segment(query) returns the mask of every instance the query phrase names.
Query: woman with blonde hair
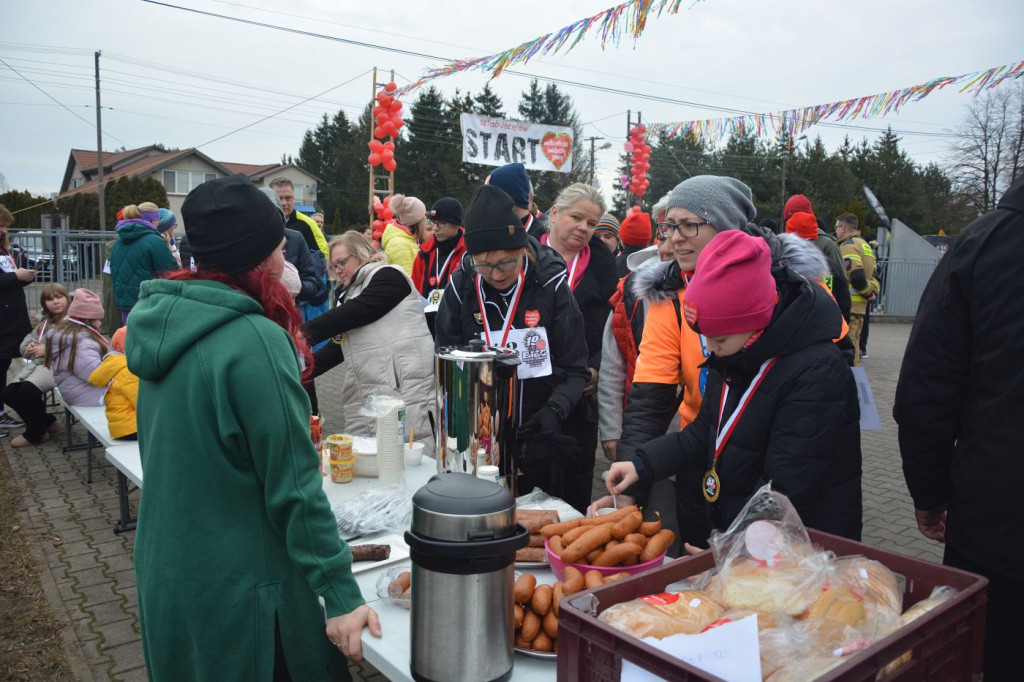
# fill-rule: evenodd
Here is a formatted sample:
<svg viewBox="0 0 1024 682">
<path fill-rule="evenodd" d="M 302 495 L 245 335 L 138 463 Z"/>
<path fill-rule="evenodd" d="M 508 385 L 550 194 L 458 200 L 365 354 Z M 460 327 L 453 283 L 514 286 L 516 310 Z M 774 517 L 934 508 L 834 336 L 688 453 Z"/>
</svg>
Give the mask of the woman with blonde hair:
<svg viewBox="0 0 1024 682">
<path fill-rule="evenodd" d="M 119 239 L 111 248 L 110 265 L 116 304 L 122 314 L 122 324 L 126 322 L 129 313 L 138 300 L 141 282 L 157 277 L 164 272 L 178 269 L 179 265 L 168 244 L 157 229 L 161 218 L 159 208 L 150 201 L 137 205 L 124 206 L 121 218 L 114 227 Z"/>
<path fill-rule="evenodd" d="M 434 448 L 429 416 L 434 402 L 433 367 L 433 341 L 426 323 L 421 298 L 408 275 L 398 266 L 388 265 L 366 237 L 357 231 L 349 231 L 333 239 L 329 246 L 331 276 L 340 283 L 335 308 L 305 323 L 303 330 L 311 345 L 331 339 L 314 357 L 313 378 L 341 364 L 343 368 L 342 397 L 345 409 L 343 432 L 370 438 L 376 435 L 376 420 L 358 412 L 373 395 L 399 395 L 406 403 L 406 423 L 426 446 L 429 454 Z"/>
</svg>

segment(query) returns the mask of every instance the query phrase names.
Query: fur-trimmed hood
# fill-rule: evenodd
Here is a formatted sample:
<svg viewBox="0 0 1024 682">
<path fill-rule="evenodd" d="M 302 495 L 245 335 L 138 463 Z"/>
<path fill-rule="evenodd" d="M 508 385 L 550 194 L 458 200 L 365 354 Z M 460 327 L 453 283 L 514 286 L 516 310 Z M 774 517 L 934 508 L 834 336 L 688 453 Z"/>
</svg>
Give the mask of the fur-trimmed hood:
<svg viewBox="0 0 1024 682">
<path fill-rule="evenodd" d="M 827 260 L 818 248 L 812 243 L 792 234 L 777 234 L 753 224 L 748 224 L 744 231 L 749 234 L 763 238 L 768 243 L 772 258 L 772 272 L 778 282 L 784 281 L 786 269 L 811 281 L 822 279 L 830 273 Z M 635 271 L 631 279 L 634 294 L 640 299 L 650 303 L 656 303 L 673 299 L 684 285 L 683 277 L 676 260 L 664 262 L 646 263 Z"/>
</svg>

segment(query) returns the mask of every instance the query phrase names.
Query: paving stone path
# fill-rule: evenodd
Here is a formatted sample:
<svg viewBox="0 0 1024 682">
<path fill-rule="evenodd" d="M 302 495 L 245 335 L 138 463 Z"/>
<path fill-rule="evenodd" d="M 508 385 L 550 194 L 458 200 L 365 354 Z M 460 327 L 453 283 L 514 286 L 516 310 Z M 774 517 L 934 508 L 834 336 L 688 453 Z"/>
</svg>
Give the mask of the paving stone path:
<svg viewBox="0 0 1024 682">
<path fill-rule="evenodd" d="M 85 484 L 85 452 L 62 453 L 63 438 L 39 447 L 12 449 L 7 438 L 0 441 L 0 453 L 9 460 L 17 485 L 25 492 L 21 526 L 32 538 L 43 587 L 59 619 L 65 621 L 64 644 L 76 678 L 81 681 L 146 680 L 139 628 L 136 586 L 132 560 L 134 533 L 114 534 L 112 530 L 118 517 L 115 471 L 103 458 L 101 449 L 97 457 L 93 484 Z M 870 357 L 864 362 L 880 412 L 883 431 L 863 432 L 864 541 L 877 547 L 933 561 L 941 561 L 941 546 L 919 535 L 900 466 L 895 425 L 891 417 L 893 395 L 910 325 L 873 323 L 871 330 Z M 341 419 L 335 403 L 341 387 L 330 372 L 317 381 L 321 403 L 324 407 L 328 430 Z M 380 682 L 386 679 L 369 664 L 349 666 L 356 681 Z M 599 473 L 607 469 L 608 461 L 599 452 L 594 494 L 604 494 Z M 80 443 L 86 435 L 80 426 L 74 428 L 74 438 Z"/>
</svg>

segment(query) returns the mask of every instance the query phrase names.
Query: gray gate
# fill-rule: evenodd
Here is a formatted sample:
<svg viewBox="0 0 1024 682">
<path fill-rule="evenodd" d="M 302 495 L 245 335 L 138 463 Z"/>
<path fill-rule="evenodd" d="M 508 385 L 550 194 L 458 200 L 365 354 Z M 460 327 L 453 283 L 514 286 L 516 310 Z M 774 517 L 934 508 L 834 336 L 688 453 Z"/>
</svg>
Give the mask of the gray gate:
<svg viewBox="0 0 1024 682">
<path fill-rule="evenodd" d="M 35 269 L 37 273 L 35 281 L 25 289 L 30 315 L 35 318 L 40 309 L 39 293 L 43 285 L 49 282 L 61 283 L 71 292 L 77 288 L 87 288 L 102 296 L 102 271 L 105 265 L 104 244 L 116 239 L 115 233 L 101 233 L 90 231 L 71 231 L 45 229 L 41 230 L 10 230 L 11 250 L 19 266 Z"/>
<path fill-rule="evenodd" d="M 916 314 L 919 302 L 925 287 L 937 265 L 937 261 L 930 259 L 892 258 L 877 261 L 881 272 L 881 294 L 872 311 L 872 315 L 896 318 L 913 318 Z"/>
</svg>

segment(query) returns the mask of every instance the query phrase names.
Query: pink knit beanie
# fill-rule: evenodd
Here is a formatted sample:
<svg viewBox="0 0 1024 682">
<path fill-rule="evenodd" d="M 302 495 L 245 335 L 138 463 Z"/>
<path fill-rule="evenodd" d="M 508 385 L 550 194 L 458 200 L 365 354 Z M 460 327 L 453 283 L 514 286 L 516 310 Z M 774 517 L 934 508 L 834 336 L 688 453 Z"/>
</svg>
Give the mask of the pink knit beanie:
<svg viewBox="0 0 1024 682">
<path fill-rule="evenodd" d="M 419 222 L 426 214 L 426 208 L 423 202 L 417 198 L 413 197 L 409 197 L 401 194 L 394 194 L 389 203 L 389 207 L 394 213 L 403 226 L 411 227 Z"/>
<path fill-rule="evenodd" d="M 101 301 L 99 296 L 90 290 L 82 288 L 78 288 L 73 293 L 73 299 L 68 310 L 68 316 L 81 320 L 103 319 L 104 313 Z"/>
<path fill-rule="evenodd" d="M 765 240 L 737 230 L 727 230 L 718 233 L 701 252 L 697 262 L 695 273 L 685 290 L 683 310 L 686 321 L 698 333 L 708 336 L 721 336 L 764 329 L 770 323 L 777 299 L 776 284 L 770 270 L 771 262 L 770 250 Z"/>
</svg>

